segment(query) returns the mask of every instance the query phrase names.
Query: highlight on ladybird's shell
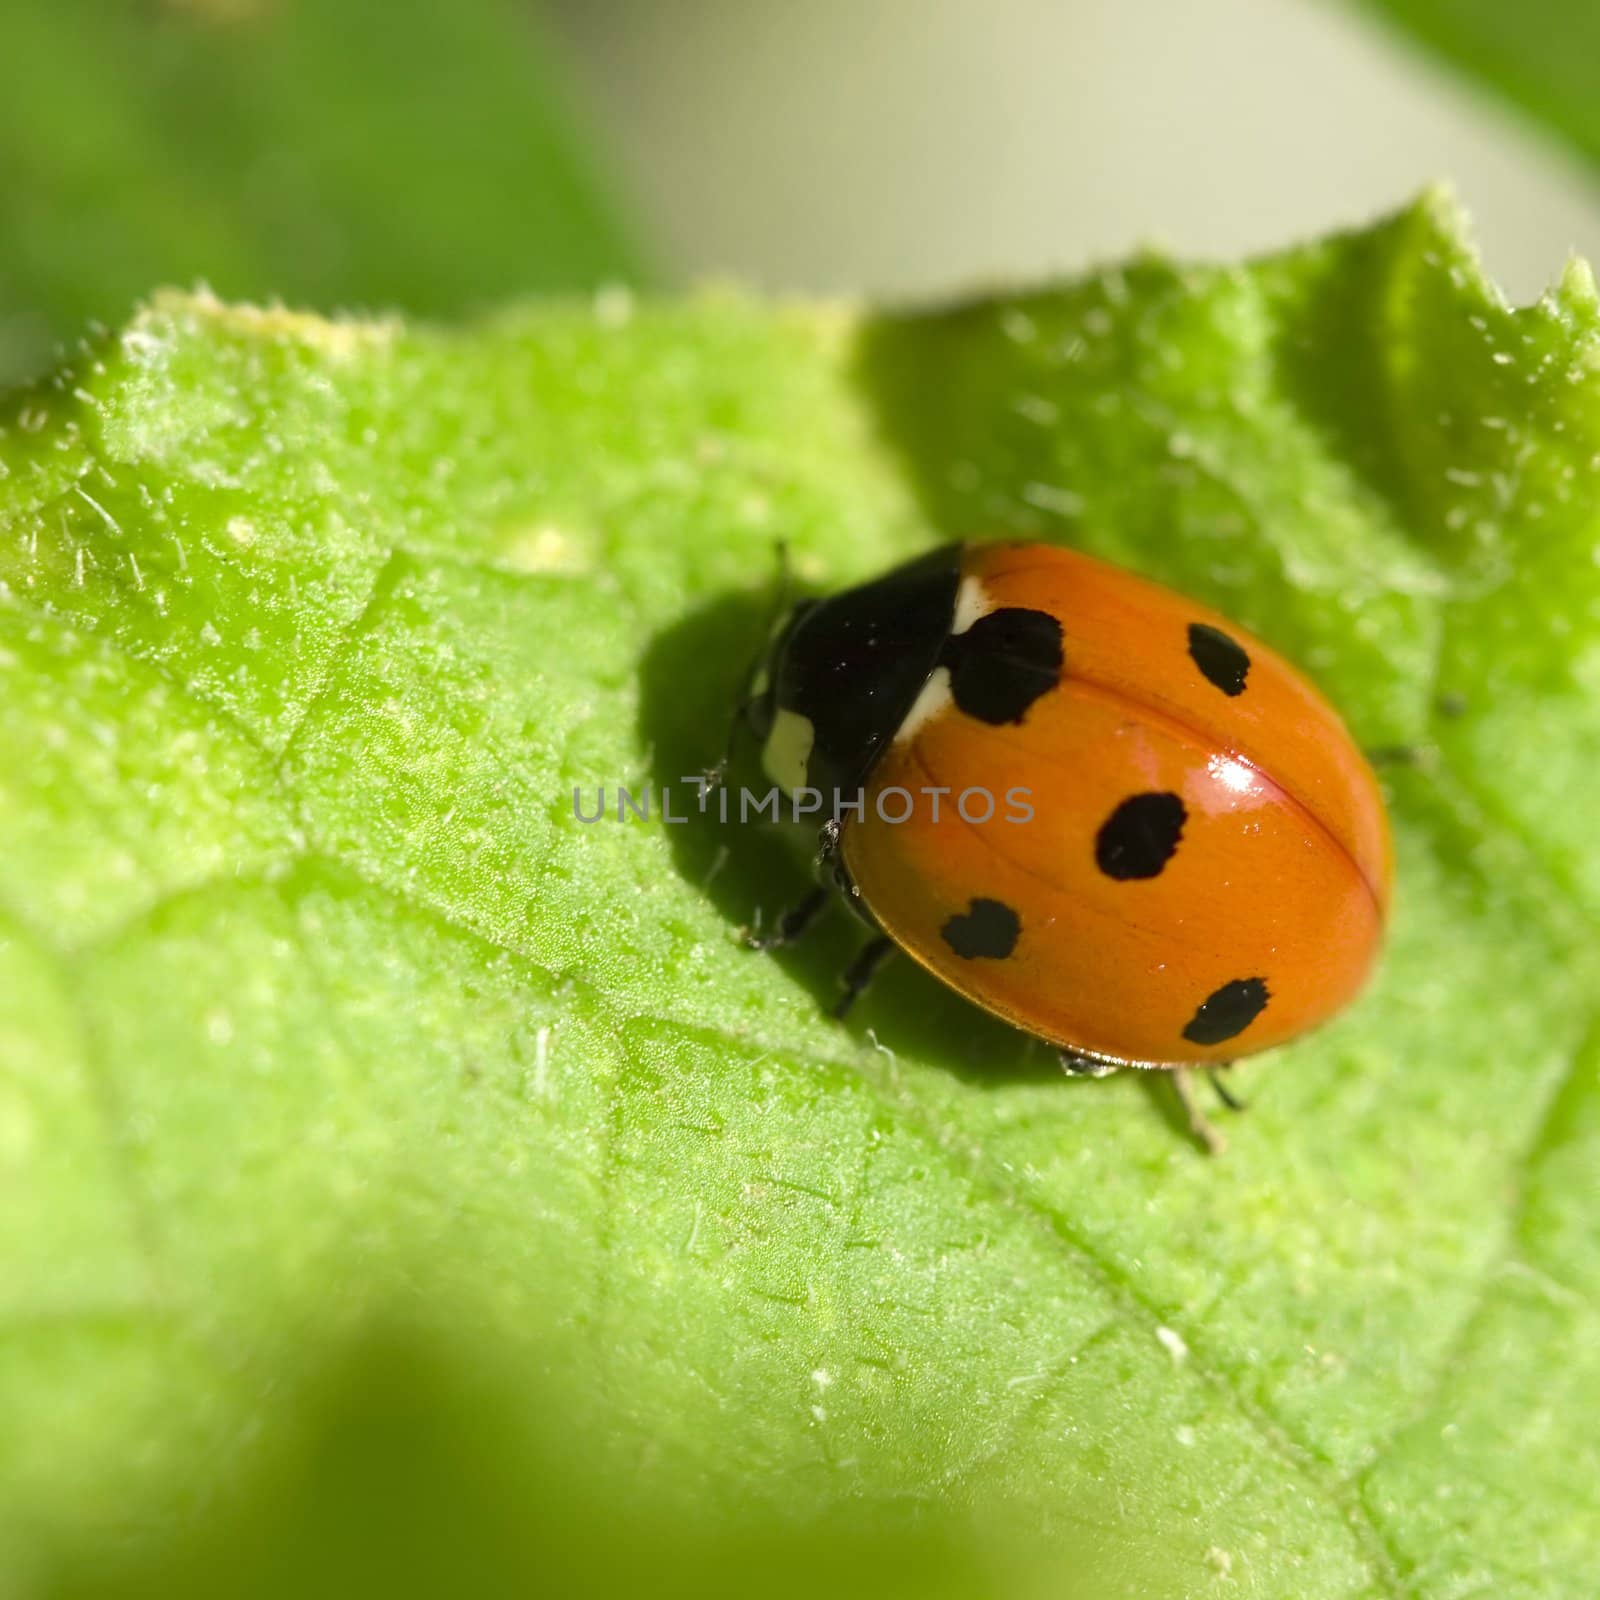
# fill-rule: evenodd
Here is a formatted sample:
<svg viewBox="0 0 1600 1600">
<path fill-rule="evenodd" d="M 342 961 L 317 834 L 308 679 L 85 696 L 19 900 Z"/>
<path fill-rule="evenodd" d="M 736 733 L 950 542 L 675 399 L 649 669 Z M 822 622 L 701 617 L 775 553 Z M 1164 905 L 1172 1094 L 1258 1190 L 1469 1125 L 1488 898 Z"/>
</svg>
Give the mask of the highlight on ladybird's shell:
<svg viewBox="0 0 1600 1600">
<path fill-rule="evenodd" d="M 527 1595 L 796 1600 L 1594 1600 L 1600 1568 L 1600 829 L 1600 7 L 1595 0 L 868 0 L 449 0 L 0 0 L 0 1600 Z"/>
</svg>

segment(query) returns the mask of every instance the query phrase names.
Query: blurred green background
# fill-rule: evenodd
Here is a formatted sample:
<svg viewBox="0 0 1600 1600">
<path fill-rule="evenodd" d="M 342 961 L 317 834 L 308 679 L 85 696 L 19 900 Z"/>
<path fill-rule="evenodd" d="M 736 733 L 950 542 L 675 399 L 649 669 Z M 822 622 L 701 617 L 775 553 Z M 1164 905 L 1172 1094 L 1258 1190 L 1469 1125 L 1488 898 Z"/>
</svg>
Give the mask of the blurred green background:
<svg viewBox="0 0 1600 1600">
<path fill-rule="evenodd" d="M 1600 256 L 1593 89 L 1600 52 L 1589 8 L 1534 0 L 1506 43 L 1503 7 L 1406 4 L 1355 11 L 1306 0 L 1070 0 L 810 0 L 553 0 L 543 8 L 501 0 L 398 6 L 371 0 L 13 0 L 0 19 L 0 381 L 34 377 L 96 322 L 112 324 L 156 284 L 205 282 L 221 296 L 455 319 L 519 295 L 728 276 L 778 290 L 907 296 L 1059 272 L 1157 240 L 1180 253 L 1231 256 L 1392 207 L 1439 174 L 1452 176 L 1481 223 L 1489 268 L 1520 298 L 1535 294 L 1569 249 Z M 387 1328 L 357 1337 L 345 1359 L 286 1390 L 255 1481 L 217 1486 L 175 1548 L 162 1530 L 130 1524 L 124 1549 L 79 1551 L 70 1570 L 40 1574 L 41 1592 L 90 1593 L 556 1589 L 859 1594 L 1097 1592 L 1094 1573 L 996 1572 L 973 1558 L 959 1529 L 908 1508 L 854 1508 L 824 1528 L 666 1525 L 628 1499 L 626 1469 L 570 1424 L 574 1397 L 560 1358 L 507 1416 L 508 1374 L 437 1365 L 435 1343 Z"/>
<path fill-rule="evenodd" d="M 1179 255 L 1234 258 L 1392 209 L 1441 176 L 1454 180 L 1478 222 L 1488 270 L 1520 300 L 1538 294 L 1568 250 L 1600 251 L 1600 206 L 1584 160 L 1600 156 L 1597 9 L 1560 0 L 1510 7 L 1493 0 L 1405 0 L 1356 11 L 1327 0 L 814 0 L 790 5 L 733 0 L 564 0 L 550 11 L 596 129 L 659 258 L 678 275 L 727 272 L 777 289 L 924 295 L 969 282 L 1057 274 L 1155 243 Z M 1492 100 L 1381 23 L 1386 13 L 1495 78 Z M 1564 137 L 1548 140 L 1525 110 L 1544 113 Z"/>
<path fill-rule="evenodd" d="M 39 370 L 55 342 L 76 336 L 88 320 L 115 321 L 155 285 L 205 283 L 223 298 L 275 299 L 325 310 L 398 310 L 439 317 L 465 314 L 514 294 L 580 288 L 641 273 L 639 237 L 600 178 L 589 140 L 578 132 L 546 24 L 533 8 L 489 0 L 439 6 L 344 0 L 19 0 L 0 14 L 0 373 Z"/>
<path fill-rule="evenodd" d="M 386 5 L 380 0 L 13 0 L 0 20 L 0 379 L 37 371 L 91 319 L 114 320 L 154 284 L 207 282 L 219 295 L 453 317 L 518 293 L 724 276 L 774 290 L 899 296 L 1067 272 L 1153 242 L 1182 255 L 1233 257 L 1391 209 L 1442 175 L 1455 181 L 1478 221 L 1489 271 L 1519 300 L 1539 293 L 1568 251 L 1600 255 L 1597 12 L 1570 0 L 1536 0 L 1522 7 L 1401 0 L 1344 9 L 1328 0 L 991 0 L 807 0 L 468 0 L 448 6 Z"/>
</svg>

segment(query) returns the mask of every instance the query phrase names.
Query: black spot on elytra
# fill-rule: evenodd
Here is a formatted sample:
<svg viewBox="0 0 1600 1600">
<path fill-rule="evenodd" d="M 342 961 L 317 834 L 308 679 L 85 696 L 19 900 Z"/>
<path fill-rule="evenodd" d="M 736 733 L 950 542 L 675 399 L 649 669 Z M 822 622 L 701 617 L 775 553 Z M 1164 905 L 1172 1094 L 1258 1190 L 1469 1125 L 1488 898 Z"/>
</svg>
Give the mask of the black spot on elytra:
<svg viewBox="0 0 1600 1600">
<path fill-rule="evenodd" d="M 1183 1038 L 1200 1045 L 1213 1045 L 1234 1038 L 1250 1025 L 1266 1006 L 1270 997 L 1265 979 L 1254 977 L 1234 980 L 1221 986 L 1203 1001 L 1183 1031 Z"/>
<path fill-rule="evenodd" d="M 1121 802 L 1101 826 L 1095 840 L 1095 859 L 1101 873 L 1120 881 L 1148 879 L 1158 876 L 1178 847 L 1188 813 L 1180 797 L 1172 792 L 1139 793 Z"/>
<path fill-rule="evenodd" d="M 964 959 L 1004 960 L 1012 954 L 1020 934 L 1020 919 L 1013 909 L 1001 902 L 985 898 L 973 898 L 966 912 L 950 916 L 941 929 L 942 936 L 953 951 Z"/>
<path fill-rule="evenodd" d="M 1189 653 L 1202 674 L 1217 688 L 1230 697 L 1240 695 L 1244 690 L 1251 663 L 1248 653 L 1229 635 L 1207 624 L 1193 623 L 1188 628 Z"/>
<path fill-rule="evenodd" d="M 1009 606 L 984 615 L 963 633 L 950 635 L 940 659 L 950 672 L 952 698 L 963 713 L 990 724 L 1020 723 L 1033 703 L 1060 682 L 1063 660 L 1061 623 L 1047 612 Z"/>
</svg>

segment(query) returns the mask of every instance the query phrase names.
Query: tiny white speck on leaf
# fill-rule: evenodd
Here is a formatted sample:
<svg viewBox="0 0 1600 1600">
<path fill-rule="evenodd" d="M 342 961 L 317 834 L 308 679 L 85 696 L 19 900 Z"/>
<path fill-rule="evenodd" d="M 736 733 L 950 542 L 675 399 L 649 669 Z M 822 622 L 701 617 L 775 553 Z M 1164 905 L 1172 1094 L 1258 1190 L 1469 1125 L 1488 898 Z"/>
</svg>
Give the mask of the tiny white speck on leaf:
<svg viewBox="0 0 1600 1600">
<path fill-rule="evenodd" d="M 165 342 L 146 329 L 136 324 L 122 332 L 119 342 L 124 356 L 136 364 L 147 364 L 162 353 Z"/>
<path fill-rule="evenodd" d="M 508 565 L 521 572 L 578 574 L 586 570 L 588 563 L 581 546 L 559 527 L 547 524 L 515 531 L 501 544 L 502 557 Z"/>
<path fill-rule="evenodd" d="M 1025 485 L 1020 494 L 1024 502 L 1036 508 L 1064 517 L 1075 517 L 1081 515 L 1085 506 L 1082 495 L 1063 487 L 1036 482 Z"/>
<path fill-rule="evenodd" d="M 625 326 L 632 318 L 636 306 L 633 292 L 624 285 L 611 284 L 602 287 L 595 293 L 593 305 L 596 320 L 601 326 L 614 329 Z"/>
<path fill-rule="evenodd" d="M 1156 1330 L 1156 1337 L 1175 1363 L 1181 1363 L 1187 1359 L 1189 1352 L 1186 1342 L 1177 1331 L 1165 1326 L 1159 1326 Z"/>
<path fill-rule="evenodd" d="M 1032 317 L 1017 307 L 1010 307 L 1003 312 L 1001 318 L 1001 328 L 1007 338 L 1018 344 L 1031 343 L 1037 336 L 1037 326 Z"/>
<path fill-rule="evenodd" d="M 547 1097 L 552 1028 L 548 1025 L 538 1028 L 535 1037 L 534 1067 L 531 1087 L 533 1098 L 543 1100 Z"/>
<path fill-rule="evenodd" d="M 1025 419 L 1045 427 L 1054 425 L 1059 419 L 1059 408 L 1054 402 L 1043 396 L 1029 394 L 1020 396 L 1013 403 L 1013 410 Z"/>
</svg>

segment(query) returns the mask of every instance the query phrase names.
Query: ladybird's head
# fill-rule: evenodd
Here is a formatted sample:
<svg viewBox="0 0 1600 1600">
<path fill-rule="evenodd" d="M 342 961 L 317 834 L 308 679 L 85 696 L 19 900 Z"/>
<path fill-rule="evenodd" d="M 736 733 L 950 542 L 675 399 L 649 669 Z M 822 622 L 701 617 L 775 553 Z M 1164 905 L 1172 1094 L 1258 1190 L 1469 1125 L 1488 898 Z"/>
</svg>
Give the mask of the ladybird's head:
<svg viewBox="0 0 1600 1600">
<path fill-rule="evenodd" d="M 893 738 L 936 665 L 951 626 L 960 576 L 960 547 L 948 545 L 872 581 L 824 600 L 801 600 L 779 622 L 754 673 L 743 716 L 760 744 L 764 772 L 786 795 L 808 786 L 828 797 L 860 788 L 879 751 Z"/>
</svg>

